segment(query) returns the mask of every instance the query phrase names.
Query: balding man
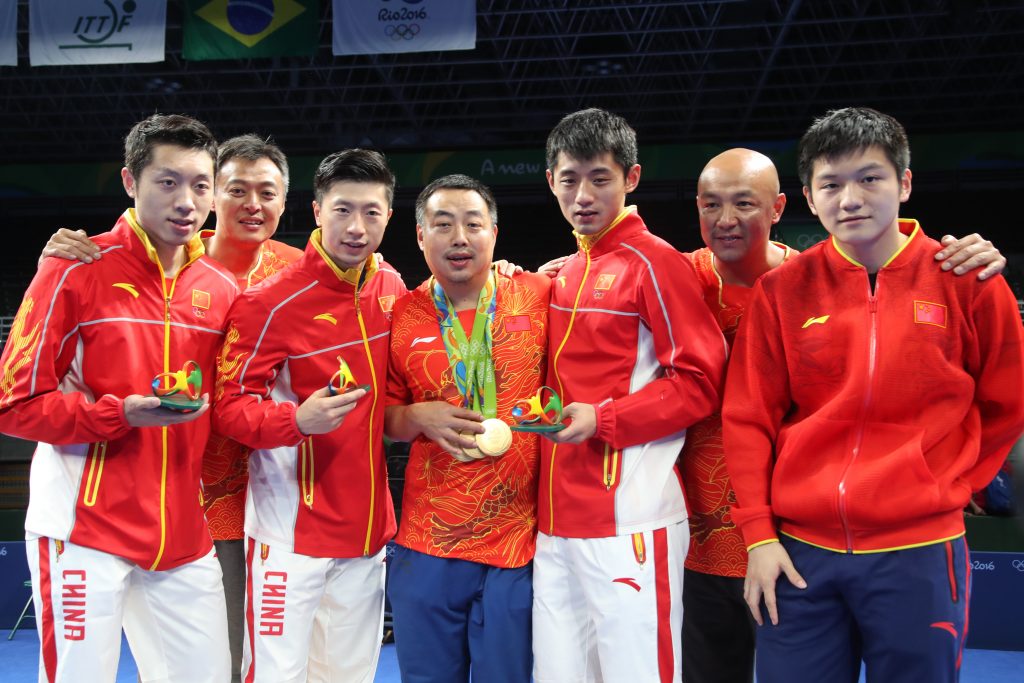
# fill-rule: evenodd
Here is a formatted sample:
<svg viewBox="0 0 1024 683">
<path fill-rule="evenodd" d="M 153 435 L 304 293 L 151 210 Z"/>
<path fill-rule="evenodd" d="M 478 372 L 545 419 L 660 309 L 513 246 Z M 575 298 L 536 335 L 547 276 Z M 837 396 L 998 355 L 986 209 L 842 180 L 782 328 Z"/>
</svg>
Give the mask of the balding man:
<svg viewBox="0 0 1024 683">
<path fill-rule="evenodd" d="M 730 506 L 735 500 L 723 457 L 721 416 L 717 412 L 691 427 L 679 462 L 690 512 L 691 543 L 684 567 L 683 681 L 751 681 L 753 672 L 754 624 L 742 596 L 747 554 L 742 536 L 731 520 Z M 780 220 L 786 204 L 775 167 L 769 158 L 752 150 L 731 149 L 711 159 L 698 180 L 697 204 L 703 241 L 707 246 L 690 254 L 707 303 L 731 346 L 755 281 L 764 273 L 780 265 L 797 252 L 769 239 L 772 226 Z"/>
<path fill-rule="evenodd" d="M 721 415 L 717 413 L 690 427 L 679 463 L 689 508 L 691 543 L 685 564 L 683 644 L 683 679 L 689 683 L 753 681 L 755 626 L 742 595 L 748 554 L 741 534 L 734 524 L 729 511 L 736 498 L 724 462 Z M 772 226 L 780 221 L 786 202 L 775 166 L 766 155 L 747 149 L 729 149 L 710 160 L 698 179 L 697 205 L 702 237 L 707 246 L 690 254 L 707 303 L 731 346 L 755 282 L 759 277 L 798 253 L 769 239 Z M 977 234 L 958 241 L 948 235 L 941 240 L 946 246 L 939 254 L 958 275 L 985 264 L 978 276 L 983 279 L 1001 271 L 1006 260 Z"/>
</svg>

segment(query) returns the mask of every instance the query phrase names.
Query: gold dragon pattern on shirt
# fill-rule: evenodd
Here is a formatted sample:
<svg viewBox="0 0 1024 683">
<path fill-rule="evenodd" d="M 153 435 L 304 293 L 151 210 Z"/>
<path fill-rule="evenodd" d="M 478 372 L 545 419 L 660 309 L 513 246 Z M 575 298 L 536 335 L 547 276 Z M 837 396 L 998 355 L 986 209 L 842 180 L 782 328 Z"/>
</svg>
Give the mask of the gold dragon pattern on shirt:
<svg viewBox="0 0 1024 683">
<path fill-rule="evenodd" d="M 25 332 L 26 322 L 34 306 L 33 297 L 26 296 L 15 317 L 5 347 L 6 361 L 0 371 L 0 408 L 9 405 L 13 399 L 17 373 L 24 368 L 32 363 L 32 357 L 39 342 L 41 321 L 37 321 L 30 331 Z"/>
</svg>

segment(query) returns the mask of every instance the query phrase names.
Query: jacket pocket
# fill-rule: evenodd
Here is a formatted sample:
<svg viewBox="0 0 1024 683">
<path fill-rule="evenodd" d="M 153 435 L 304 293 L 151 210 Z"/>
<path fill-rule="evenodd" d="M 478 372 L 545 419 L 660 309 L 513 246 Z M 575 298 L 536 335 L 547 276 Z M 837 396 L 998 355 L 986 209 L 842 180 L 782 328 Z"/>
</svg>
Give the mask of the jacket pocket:
<svg viewBox="0 0 1024 683">
<path fill-rule="evenodd" d="M 850 468 L 846 478 L 850 526 L 859 529 L 883 529 L 941 512 L 944 505 L 938 482 L 925 459 L 922 449 L 923 430 L 915 427 L 883 423 L 868 423 L 865 428 L 861 452 Z"/>
<path fill-rule="evenodd" d="M 770 499 L 773 512 L 778 518 L 805 526 L 822 527 L 837 527 L 841 524 L 838 505 L 838 485 L 847 463 L 852 456 L 848 437 L 853 429 L 853 422 L 846 420 L 832 420 L 816 417 L 810 417 L 780 431 L 776 447 L 777 455 L 772 477 Z"/>
<path fill-rule="evenodd" d="M 608 444 L 604 444 L 602 482 L 605 486 L 607 491 L 617 484 L 621 458 L 619 450 L 611 448 Z"/>
<path fill-rule="evenodd" d="M 85 506 L 91 507 L 95 505 L 103 473 L 108 442 L 104 441 L 92 444 L 87 455 L 85 488 L 83 494 L 83 502 Z"/>
<path fill-rule="evenodd" d="M 312 509 L 314 502 L 314 461 L 313 440 L 312 435 L 300 443 L 299 475 L 300 489 L 303 504 Z"/>
</svg>

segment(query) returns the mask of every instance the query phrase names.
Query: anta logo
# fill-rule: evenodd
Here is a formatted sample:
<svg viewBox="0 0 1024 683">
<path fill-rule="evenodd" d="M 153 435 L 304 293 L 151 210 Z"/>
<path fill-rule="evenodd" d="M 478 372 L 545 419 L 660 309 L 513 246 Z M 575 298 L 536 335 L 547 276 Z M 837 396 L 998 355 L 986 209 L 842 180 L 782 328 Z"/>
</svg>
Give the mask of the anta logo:
<svg viewBox="0 0 1024 683">
<path fill-rule="evenodd" d="M 914 300 L 914 322 L 918 324 L 926 324 L 945 328 L 947 323 L 947 309 L 946 305 L 925 301 Z"/>
<path fill-rule="evenodd" d="M 802 329 L 805 329 L 815 324 L 819 324 L 824 325 L 829 319 L 831 315 L 826 315 L 818 317 L 811 317 L 802 325 Z"/>
<path fill-rule="evenodd" d="M 952 622 L 945 621 L 943 622 L 937 622 L 930 624 L 930 627 L 939 629 L 944 630 L 950 633 L 954 638 L 958 638 L 957 630 Z"/>
<path fill-rule="evenodd" d="M 269 636 L 282 636 L 284 627 L 286 587 L 288 577 L 286 572 L 268 571 L 264 573 L 264 583 L 262 588 L 260 614 L 259 630 L 260 635 Z"/>
<path fill-rule="evenodd" d="M 619 583 L 630 587 L 639 592 L 641 591 L 641 587 L 634 578 L 627 577 L 623 577 L 621 578 L 617 578 L 612 580 L 613 583 Z"/>
<path fill-rule="evenodd" d="M 197 317 L 204 318 L 211 305 L 211 293 L 202 290 L 192 289 L 192 306 L 193 312 Z"/>
<path fill-rule="evenodd" d="M 65 640 L 80 641 L 85 640 L 86 594 L 86 570 L 65 570 L 62 574 L 61 603 L 63 615 L 63 634 Z"/>
<path fill-rule="evenodd" d="M 138 298 L 139 292 L 133 284 L 122 282 L 117 282 L 112 284 L 113 287 L 121 289 L 129 293 L 134 298 Z"/>
<path fill-rule="evenodd" d="M 388 296 L 379 297 L 378 300 L 381 309 L 383 313 L 388 314 L 392 312 L 395 301 L 395 295 L 386 295 Z"/>
<path fill-rule="evenodd" d="M 330 313 L 322 313 L 317 315 L 312 319 L 317 320 L 323 320 L 328 322 L 334 325 L 337 325 L 337 321 L 335 317 Z"/>
</svg>

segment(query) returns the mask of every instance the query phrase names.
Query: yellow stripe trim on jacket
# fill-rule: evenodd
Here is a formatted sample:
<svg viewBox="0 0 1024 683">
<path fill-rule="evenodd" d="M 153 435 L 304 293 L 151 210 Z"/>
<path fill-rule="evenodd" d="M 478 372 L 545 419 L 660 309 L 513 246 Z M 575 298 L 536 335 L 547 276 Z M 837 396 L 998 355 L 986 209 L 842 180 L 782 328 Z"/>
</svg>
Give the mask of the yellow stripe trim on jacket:
<svg viewBox="0 0 1024 683">
<path fill-rule="evenodd" d="M 919 548 L 944 543 L 965 536 L 964 532 L 948 537 L 907 545 L 867 550 L 854 550 L 850 551 L 845 548 L 834 548 L 810 542 L 806 540 L 785 532 L 780 532 L 781 534 L 805 544 L 821 549 L 842 554 L 872 554 Z"/>
</svg>

